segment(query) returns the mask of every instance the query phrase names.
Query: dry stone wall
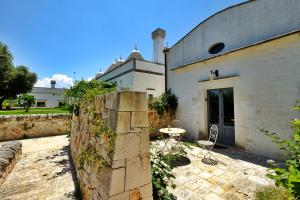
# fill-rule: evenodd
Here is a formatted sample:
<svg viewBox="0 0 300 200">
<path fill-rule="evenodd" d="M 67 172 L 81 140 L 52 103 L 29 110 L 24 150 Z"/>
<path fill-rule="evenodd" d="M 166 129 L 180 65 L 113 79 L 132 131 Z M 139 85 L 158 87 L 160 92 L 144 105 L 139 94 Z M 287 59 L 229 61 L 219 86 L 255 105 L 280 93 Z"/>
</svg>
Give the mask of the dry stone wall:
<svg viewBox="0 0 300 200">
<path fill-rule="evenodd" d="M 73 115 L 71 136 L 70 141 L 72 156 L 83 199 L 114 200 L 152 200 L 151 166 L 149 153 L 150 149 L 150 145 L 148 125 L 148 107 L 146 93 L 140 92 L 136 92 L 124 91 L 95 97 L 91 102 L 85 103 L 80 103 L 76 113 L 78 113 Z"/>
<path fill-rule="evenodd" d="M 17 139 L 30 138 L 49 136 L 66 134 L 70 129 L 68 124 L 70 118 L 68 114 L 34 114 L 32 115 L 4 115 L 0 116 L 0 141 L 17 140 Z"/>
<path fill-rule="evenodd" d="M 11 171 L 15 165 L 17 161 L 22 153 L 22 146 L 21 142 L 17 141 L 12 141 L 8 142 L 5 142 L 1 144 L 0 151 L 0 185 L 2 184 L 7 176 Z"/>
</svg>

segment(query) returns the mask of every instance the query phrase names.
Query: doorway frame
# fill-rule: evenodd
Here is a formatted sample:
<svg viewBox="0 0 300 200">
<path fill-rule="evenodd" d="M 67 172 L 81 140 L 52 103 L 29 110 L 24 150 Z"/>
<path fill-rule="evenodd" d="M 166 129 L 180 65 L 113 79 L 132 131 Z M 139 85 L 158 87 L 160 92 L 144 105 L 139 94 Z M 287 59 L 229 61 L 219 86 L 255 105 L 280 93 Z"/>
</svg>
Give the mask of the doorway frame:
<svg viewBox="0 0 300 200">
<path fill-rule="evenodd" d="M 199 81 L 198 89 L 199 99 L 198 109 L 199 115 L 199 120 L 198 124 L 199 136 L 197 136 L 201 139 L 208 139 L 208 132 L 209 134 L 208 125 L 208 100 L 207 91 L 209 90 L 227 88 L 233 88 L 234 92 L 234 112 L 235 124 L 234 128 L 235 136 L 235 146 L 239 146 L 239 141 L 243 141 L 242 134 L 240 139 L 240 136 L 238 133 L 240 121 L 239 117 L 238 119 L 240 105 L 239 103 L 239 99 L 238 97 L 240 92 L 238 88 L 239 82 L 240 80 L 240 76 L 229 76 L 231 77 L 226 77 L 218 79 L 213 80 L 209 80 Z"/>
<path fill-rule="evenodd" d="M 224 88 L 220 88 L 210 89 L 206 90 L 207 96 L 207 137 L 209 137 L 209 133 L 211 122 L 210 124 L 209 120 L 211 116 L 210 107 L 210 103 L 211 103 L 209 95 L 209 91 L 218 91 L 218 96 L 219 94 L 218 101 L 218 109 L 219 107 L 218 116 L 219 120 L 218 124 L 214 124 L 217 125 L 219 130 L 218 133 L 218 137 L 220 134 L 222 130 L 222 136 L 226 135 L 225 134 L 224 128 L 231 129 L 233 128 L 233 135 L 234 133 L 233 142 L 233 146 L 219 143 L 215 143 L 222 146 L 226 146 L 233 147 L 235 146 L 235 122 L 233 126 L 234 127 L 228 127 L 230 126 L 224 124 L 224 95 L 223 91 L 226 89 L 232 89 L 233 99 L 233 106 L 235 101 L 234 96 L 235 90 L 234 92 L 234 87 L 226 87 Z M 235 107 L 233 107 L 233 114 L 234 113 Z M 235 118 L 235 115 L 234 116 Z"/>
</svg>

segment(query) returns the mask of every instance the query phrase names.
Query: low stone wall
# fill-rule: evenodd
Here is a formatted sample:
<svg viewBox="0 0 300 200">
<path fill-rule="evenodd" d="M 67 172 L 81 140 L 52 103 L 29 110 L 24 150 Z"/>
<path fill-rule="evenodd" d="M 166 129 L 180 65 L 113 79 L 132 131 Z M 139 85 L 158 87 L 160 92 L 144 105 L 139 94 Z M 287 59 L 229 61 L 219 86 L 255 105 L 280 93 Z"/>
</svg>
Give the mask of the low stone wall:
<svg viewBox="0 0 300 200">
<path fill-rule="evenodd" d="M 0 141 L 17 140 L 17 139 L 30 138 L 49 136 L 59 135 L 66 134 L 70 129 L 68 124 L 70 118 L 68 114 L 36 114 L 32 115 L 4 115 L 0 116 Z"/>
<path fill-rule="evenodd" d="M 83 199 L 116 200 L 152 200 L 151 168 L 149 152 L 150 148 L 150 144 L 148 126 L 148 121 L 147 98 L 146 93 L 140 92 L 131 92 L 127 91 L 95 97 L 92 102 L 80 104 L 77 114 L 73 115 L 70 143 L 72 156 Z"/>
<path fill-rule="evenodd" d="M 165 128 L 172 124 L 173 118 L 172 113 L 166 112 L 161 116 L 154 110 L 149 110 L 148 113 L 149 124 L 149 128 L 150 136 L 152 137 L 156 136 L 159 132 L 160 127 L 161 128 Z"/>
<path fill-rule="evenodd" d="M 22 146 L 21 142 L 17 141 L 13 141 L 9 142 L 6 142 L 1 145 L 0 150 L 0 184 L 2 184 L 7 176 L 11 171 L 15 165 L 20 156 L 22 152 Z"/>
</svg>

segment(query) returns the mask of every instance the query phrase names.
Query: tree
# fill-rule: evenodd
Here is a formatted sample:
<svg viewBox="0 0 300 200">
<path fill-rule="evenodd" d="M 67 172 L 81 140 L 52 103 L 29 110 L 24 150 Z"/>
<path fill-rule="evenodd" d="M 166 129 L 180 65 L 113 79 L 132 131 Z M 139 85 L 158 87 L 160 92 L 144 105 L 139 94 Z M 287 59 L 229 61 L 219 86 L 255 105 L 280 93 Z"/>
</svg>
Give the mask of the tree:
<svg viewBox="0 0 300 200">
<path fill-rule="evenodd" d="M 2 104 L 5 99 L 12 98 L 16 98 L 17 95 L 31 91 L 32 88 L 37 79 L 37 75 L 34 73 L 29 71 L 27 67 L 25 66 L 20 66 L 14 67 L 12 62 L 13 58 L 6 45 L 0 42 L 0 78 L 1 76 L 0 83 L 0 109 L 2 109 Z"/>
<path fill-rule="evenodd" d="M 24 107 L 25 111 L 28 112 L 29 108 L 35 103 L 35 99 L 34 96 L 27 94 L 22 94 L 18 97 L 17 101 L 18 99 L 19 104 L 23 107 Z"/>
</svg>

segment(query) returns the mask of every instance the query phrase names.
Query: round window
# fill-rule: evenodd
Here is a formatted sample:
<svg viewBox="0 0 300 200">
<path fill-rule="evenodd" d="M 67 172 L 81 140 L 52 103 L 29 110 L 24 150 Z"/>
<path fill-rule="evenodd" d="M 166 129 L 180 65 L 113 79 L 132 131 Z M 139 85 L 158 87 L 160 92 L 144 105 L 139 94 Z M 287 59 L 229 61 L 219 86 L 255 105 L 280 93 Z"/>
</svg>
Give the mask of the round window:
<svg viewBox="0 0 300 200">
<path fill-rule="evenodd" d="M 211 54 L 216 54 L 220 52 L 224 49 L 225 45 L 224 43 L 217 43 L 213 45 L 209 48 L 208 52 Z"/>
</svg>

